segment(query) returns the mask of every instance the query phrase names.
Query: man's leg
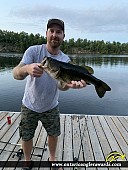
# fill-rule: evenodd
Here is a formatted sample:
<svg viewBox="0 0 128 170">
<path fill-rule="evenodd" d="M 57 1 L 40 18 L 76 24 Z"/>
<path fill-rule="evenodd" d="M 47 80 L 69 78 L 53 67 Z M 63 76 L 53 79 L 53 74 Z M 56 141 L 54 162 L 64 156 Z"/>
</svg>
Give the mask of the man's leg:
<svg viewBox="0 0 128 170">
<path fill-rule="evenodd" d="M 33 140 L 34 134 L 38 124 L 38 115 L 37 113 L 32 111 L 26 107 L 27 106 L 22 105 L 21 110 L 21 120 L 19 126 L 19 132 L 20 136 L 22 139 L 22 146 L 24 154 L 25 160 L 28 161 L 29 161 L 31 157 L 31 153 L 33 146 Z"/>
<path fill-rule="evenodd" d="M 56 149 L 57 147 L 58 137 L 60 134 L 60 115 L 58 106 L 54 108 L 46 112 L 45 112 L 42 114 L 41 115 L 40 119 L 43 125 L 47 132 L 48 136 L 48 144 L 50 156 L 49 159 L 50 161 L 54 161 L 55 159 Z"/>
<path fill-rule="evenodd" d="M 32 139 L 28 141 L 23 141 L 22 139 L 22 146 L 24 154 L 25 160 L 26 161 L 30 161 L 32 148 L 33 146 L 33 140 Z"/>
<path fill-rule="evenodd" d="M 54 136 L 48 136 L 48 144 L 50 155 L 49 161 L 50 160 L 51 161 L 55 161 L 56 160 L 55 156 L 56 150 L 57 145 L 58 137 Z"/>
</svg>

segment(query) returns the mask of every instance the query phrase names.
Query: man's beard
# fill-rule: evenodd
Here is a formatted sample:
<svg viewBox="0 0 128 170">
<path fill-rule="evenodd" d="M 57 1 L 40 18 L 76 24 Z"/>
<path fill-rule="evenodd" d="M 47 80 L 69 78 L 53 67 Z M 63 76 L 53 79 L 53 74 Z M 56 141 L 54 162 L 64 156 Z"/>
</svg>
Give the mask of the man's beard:
<svg viewBox="0 0 128 170">
<path fill-rule="evenodd" d="M 58 48 L 61 44 L 61 42 L 57 39 L 51 39 L 53 40 L 49 40 L 51 41 L 49 42 L 52 48 Z"/>
</svg>

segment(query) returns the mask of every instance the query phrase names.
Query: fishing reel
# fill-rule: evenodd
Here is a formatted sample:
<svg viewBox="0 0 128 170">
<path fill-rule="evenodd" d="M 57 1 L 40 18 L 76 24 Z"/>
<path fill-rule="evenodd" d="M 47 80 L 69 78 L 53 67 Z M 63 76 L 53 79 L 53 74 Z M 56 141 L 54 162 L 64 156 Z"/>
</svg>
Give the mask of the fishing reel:
<svg viewBox="0 0 128 170">
<path fill-rule="evenodd" d="M 78 162 L 78 158 L 76 157 L 74 157 L 73 160 L 76 164 Z"/>
<path fill-rule="evenodd" d="M 73 160 L 74 163 L 77 163 L 79 159 L 78 157 L 74 157 Z M 72 169 L 77 170 L 78 170 L 78 167 L 75 167 Z"/>
<path fill-rule="evenodd" d="M 23 149 L 21 147 L 12 157 L 13 159 L 16 155 L 19 159 L 20 161 L 22 157 L 24 153 L 23 154 Z"/>
</svg>

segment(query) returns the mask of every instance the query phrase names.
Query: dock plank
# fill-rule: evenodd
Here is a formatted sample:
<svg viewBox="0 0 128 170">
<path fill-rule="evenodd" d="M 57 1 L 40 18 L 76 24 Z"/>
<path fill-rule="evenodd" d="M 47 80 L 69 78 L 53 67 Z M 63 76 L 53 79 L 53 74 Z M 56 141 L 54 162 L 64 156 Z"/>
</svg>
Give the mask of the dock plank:
<svg viewBox="0 0 128 170">
<path fill-rule="evenodd" d="M 58 139 L 58 142 L 56 154 L 57 160 L 61 161 L 73 161 L 73 158 L 79 156 L 79 161 L 104 161 L 110 152 L 115 150 L 121 153 L 125 153 L 126 155 L 125 160 L 128 161 L 128 116 L 115 116 L 95 115 L 97 116 L 89 115 L 69 115 L 61 114 L 60 118 L 61 126 L 61 134 Z M 10 112 L 8 113 L 4 112 L 0 112 L 0 128 L 1 126 L 0 133 L 0 161 L 4 160 L 9 161 L 14 161 L 12 160 L 19 161 L 17 156 L 13 157 L 14 153 L 20 149 L 21 145 L 21 140 L 19 136 L 19 132 L 20 112 Z M 40 121 L 39 122 L 35 134 L 33 141 L 32 160 L 47 161 L 49 154 L 47 136 L 46 132 Z M 83 170 L 87 169 L 92 170 L 101 170 L 97 167 L 79 167 L 79 170 Z M 103 170 L 127 170 L 128 167 L 124 168 L 119 167 L 115 168 L 109 168 L 107 167 Z M 0 167 L 0 170 L 20 170 L 22 169 L 17 167 L 13 168 Z M 8 126 L 6 117 L 8 114 L 11 115 L 12 124 Z M 38 167 L 34 170 L 48 170 L 49 168 Z M 68 167 L 67 170 L 73 170 L 73 167 Z M 24 157 L 21 158 L 24 160 Z M 47 149 L 44 151 L 43 149 Z"/>
<path fill-rule="evenodd" d="M 11 120 L 12 118 L 12 116 L 16 114 L 12 113 L 10 113 L 6 112 L 8 113 L 2 112 L 2 114 L 0 114 L 0 115 L 4 115 L 1 117 L 0 124 L 0 129 L 1 131 L 5 124 L 6 126 L 7 123 L 7 117 L 8 115 L 11 116 Z"/>
<path fill-rule="evenodd" d="M 103 154 L 101 148 L 98 138 L 96 133 L 95 128 L 93 125 L 93 123 L 90 116 L 88 118 L 88 123 L 87 121 L 89 133 L 91 139 L 92 147 L 94 151 L 93 150 L 94 154 L 95 160 L 100 160 L 100 161 L 104 160 Z"/>
<path fill-rule="evenodd" d="M 6 150 L 10 149 L 12 152 L 13 150 L 15 146 L 16 145 L 10 145 L 10 146 L 7 144 L 8 142 L 11 143 L 11 142 L 13 143 L 17 142 L 18 138 L 19 140 L 19 135 L 17 135 L 19 122 L 19 117 L 15 117 L 17 118 L 12 120 L 12 124 L 10 125 L 6 125 L 9 127 L 4 136 L 2 132 L 1 142 L 2 141 L 7 142 L 7 143 L 1 143 L 0 147 L 3 151 Z M 6 152 L 4 155 L 4 159 L 7 160 L 8 160 L 9 156 L 10 158 L 11 152 Z M 12 125 L 16 124 L 15 125 L 15 126 Z"/>
<path fill-rule="evenodd" d="M 57 160 L 62 161 L 63 159 L 64 144 L 64 140 L 65 128 L 65 124 L 66 116 L 65 115 L 61 115 L 60 123 L 61 127 L 61 133 L 59 137 L 58 136 L 58 141 L 56 154 Z"/>
<path fill-rule="evenodd" d="M 128 116 L 123 116 L 125 117 L 119 116 L 121 117 L 117 117 L 124 127 L 127 127 L 128 125 Z M 128 132 L 128 129 L 126 129 L 127 130 Z"/>
<path fill-rule="evenodd" d="M 73 115 L 71 121 L 72 119 L 72 124 L 71 122 L 72 126 L 72 140 L 71 143 L 72 141 L 73 151 L 73 158 L 76 157 L 78 157 L 80 145 L 81 145 L 80 129 L 79 126 L 79 117 L 74 115 L 74 117 Z"/>
<path fill-rule="evenodd" d="M 72 149 L 72 136 L 71 121 L 71 116 L 67 115 L 66 117 L 65 126 L 65 131 L 64 146 L 64 155 L 63 160 L 65 161 L 69 160 L 72 161 L 73 160 Z"/>
<path fill-rule="evenodd" d="M 86 154 L 84 154 L 85 160 L 85 161 L 89 161 L 94 160 L 94 156 L 93 152 L 90 138 L 88 129 L 88 125 L 87 120 L 88 122 L 88 117 L 84 119 L 81 119 L 80 121 L 81 125 L 84 124 L 82 125 L 86 127 L 83 135 L 83 141 L 82 141 L 84 153 Z"/>
<path fill-rule="evenodd" d="M 125 119 L 121 120 L 123 119 L 122 118 L 120 119 L 116 117 L 114 117 L 114 122 L 120 133 L 128 145 L 128 127 L 127 129 L 128 125 L 127 123 L 126 125 Z M 123 122 L 122 123 L 123 120 L 125 121 Z"/>
<path fill-rule="evenodd" d="M 6 134 L 6 137 L 9 132 L 11 135 L 10 129 L 13 128 L 14 130 L 15 125 L 14 127 L 15 122 L 19 116 L 19 114 L 16 114 L 12 113 L 11 122 L 13 122 L 9 125 L 8 126 L 7 121 L 8 120 L 4 119 L 4 126 L 1 127 L 0 134 L 0 140 L 2 140 L 2 139 Z"/>
<path fill-rule="evenodd" d="M 121 134 L 124 134 L 125 129 L 123 132 L 124 133 L 120 133 L 119 129 L 120 131 L 120 127 L 118 130 L 117 126 L 119 125 L 115 124 L 115 121 L 113 123 L 113 119 L 112 121 L 111 117 L 106 118 L 108 119 L 105 118 L 107 123 L 109 123 L 109 127 L 110 127 L 113 134 L 117 142 L 119 147 L 120 147 L 121 151 L 121 153 L 126 153 L 124 154 L 128 155 L 128 146 L 126 142 L 122 136 Z M 115 120 L 115 116 L 114 119 Z M 128 140 L 127 138 L 126 140 Z M 127 159 L 126 160 L 127 162 Z"/>
<path fill-rule="evenodd" d="M 88 123 L 87 121 L 89 133 L 91 141 L 93 151 L 94 155 L 94 159 L 98 161 L 99 160 L 100 161 L 104 161 L 105 160 L 102 150 L 101 145 L 98 138 L 95 128 L 91 119 L 91 116 L 88 117 Z M 104 168 L 104 170 L 107 170 L 109 168 Z M 97 168 L 98 170 L 101 168 Z"/>
<path fill-rule="evenodd" d="M 106 135 L 106 137 L 110 145 L 111 149 L 111 151 L 115 151 L 116 150 L 121 151 L 116 141 L 114 136 L 113 136 L 112 132 L 107 123 L 104 117 L 100 116 L 99 118 L 101 125 L 104 130 L 104 132 Z"/>
<path fill-rule="evenodd" d="M 113 151 L 117 151 L 121 153 L 121 150 L 117 142 L 115 137 L 112 132 L 112 130 L 109 126 L 108 122 L 106 122 L 105 116 L 101 116 L 97 117 L 99 118 L 101 125 L 104 130 L 104 132 L 105 134 L 111 149 L 111 153 Z M 121 168 L 114 168 L 116 170 L 117 169 L 117 170 Z M 110 116 L 107 116 L 107 120 L 109 117 Z"/>
<path fill-rule="evenodd" d="M 93 116 L 92 119 L 92 121 L 94 125 L 96 131 L 100 144 L 103 151 L 104 159 L 105 159 L 107 155 L 111 152 L 110 144 L 109 144 L 103 129 L 101 124 L 97 116 Z"/>
<path fill-rule="evenodd" d="M 86 148 L 83 146 L 87 145 L 84 143 L 85 134 L 87 131 L 87 116 L 81 116 L 83 115 L 79 116 L 78 115 L 79 123 L 79 131 L 76 133 L 80 133 L 76 140 L 76 144 L 78 140 L 79 141 L 79 145 L 77 149 L 76 147 L 76 152 L 78 152 L 78 160 L 80 161 L 84 161 L 87 159 L 85 158 L 87 153 L 86 151 L 88 150 L 83 150 Z M 86 167 L 81 167 L 80 170 L 86 170 Z M 90 169 L 93 170 L 93 168 Z"/>
<path fill-rule="evenodd" d="M 2 112 L 4 113 L 0 114 L 0 121 L 3 119 L 7 116 L 8 112 Z"/>
<path fill-rule="evenodd" d="M 122 137 L 120 133 L 115 125 L 112 120 L 111 117 L 107 117 L 107 119 L 105 118 L 107 123 L 109 123 L 109 127 L 110 127 L 114 137 L 115 137 L 115 139 L 121 151 L 121 154 L 125 154 L 128 155 L 128 146 Z M 120 157 L 118 160 L 122 161 L 122 160 Z M 123 168 L 123 170 L 127 170 L 127 168 Z M 127 161 L 127 158 L 125 158 L 124 161 Z M 115 119 L 115 117 L 112 118 Z M 116 167 L 115 169 L 117 169 Z"/>
</svg>

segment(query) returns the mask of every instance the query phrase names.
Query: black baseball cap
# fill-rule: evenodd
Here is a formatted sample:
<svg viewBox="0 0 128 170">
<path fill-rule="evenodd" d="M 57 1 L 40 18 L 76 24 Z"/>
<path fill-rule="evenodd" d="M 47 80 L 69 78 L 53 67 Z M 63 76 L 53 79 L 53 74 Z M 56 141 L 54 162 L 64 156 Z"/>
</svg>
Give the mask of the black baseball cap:
<svg viewBox="0 0 128 170">
<path fill-rule="evenodd" d="M 47 25 L 47 31 L 49 27 L 50 28 L 51 25 L 54 24 L 58 24 L 62 29 L 64 32 L 64 22 L 62 20 L 58 19 L 49 19 Z"/>
</svg>

